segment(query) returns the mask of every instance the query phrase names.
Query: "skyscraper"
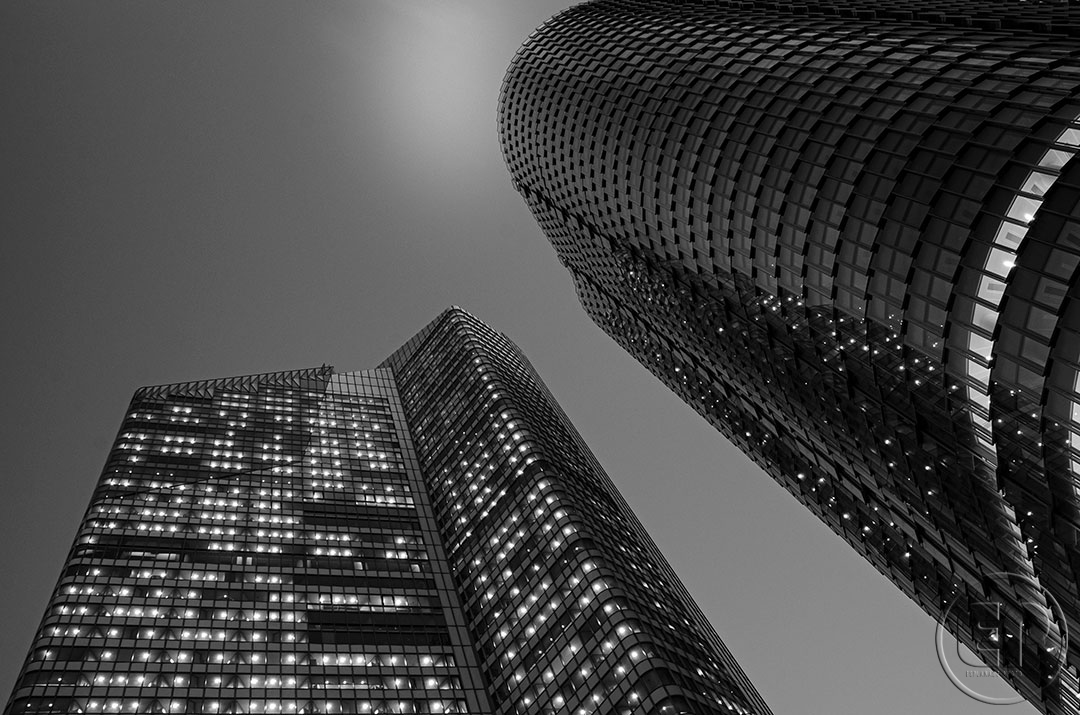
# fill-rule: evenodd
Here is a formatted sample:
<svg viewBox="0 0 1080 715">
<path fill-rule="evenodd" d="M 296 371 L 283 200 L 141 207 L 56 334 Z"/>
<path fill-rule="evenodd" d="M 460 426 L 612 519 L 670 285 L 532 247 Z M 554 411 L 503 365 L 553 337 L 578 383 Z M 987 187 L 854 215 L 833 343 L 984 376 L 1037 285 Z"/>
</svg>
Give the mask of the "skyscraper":
<svg viewBox="0 0 1080 715">
<path fill-rule="evenodd" d="M 562 713 L 732 713 L 766 715 L 767 707 L 698 609 L 520 351 L 506 338 L 459 309 L 449 309 L 375 370 L 336 374 L 331 367 L 150 387 L 136 391 L 11 698 L 6 713 Z"/>
<path fill-rule="evenodd" d="M 828 0 L 790 3 L 749 0 L 670 2 L 602 0 L 575 6 L 542 25 L 517 52 L 503 84 L 499 121 L 503 153 L 515 184 L 574 280 L 581 302 L 593 320 L 960 640 L 979 651 L 1023 695 L 1046 712 L 1078 712 L 1075 667 L 1080 664 L 1080 635 L 1065 653 L 1066 632 L 1080 634 L 1080 271 L 1080 6 L 1064 2 L 973 2 Z M 992 625 L 982 605 L 1002 606 Z"/>
</svg>

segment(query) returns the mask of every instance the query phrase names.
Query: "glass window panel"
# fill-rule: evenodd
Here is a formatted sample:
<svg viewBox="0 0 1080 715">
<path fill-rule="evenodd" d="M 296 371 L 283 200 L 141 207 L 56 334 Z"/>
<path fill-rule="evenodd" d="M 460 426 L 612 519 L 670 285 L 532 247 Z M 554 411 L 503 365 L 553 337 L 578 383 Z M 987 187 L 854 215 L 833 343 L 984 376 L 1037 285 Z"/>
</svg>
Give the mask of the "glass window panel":
<svg viewBox="0 0 1080 715">
<path fill-rule="evenodd" d="M 986 264 L 985 269 L 990 272 L 999 276 L 1004 277 L 1008 276 L 1015 264 L 1015 254 L 999 248 L 994 248 L 991 251 Z"/>
<path fill-rule="evenodd" d="M 998 312 L 979 303 L 975 303 L 973 313 L 973 324 L 978 327 L 992 333 L 998 318 Z"/>
<path fill-rule="evenodd" d="M 1040 303 L 1056 308 L 1060 306 L 1067 294 L 1068 288 L 1066 284 L 1056 281 L 1044 276 L 1039 279 L 1034 295 L 1034 300 Z"/>
<path fill-rule="evenodd" d="M 994 238 L 994 244 L 1013 249 L 1017 248 L 1026 236 L 1027 230 L 1027 226 L 1007 221 L 1003 221 Z"/>
<path fill-rule="evenodd" d="M 1041 205 L 1041 200 L 1020 196 L 1014 198 L 1007 214 L 1008 217 L 1026 223 L 1031 221 Z"/>
<path fill-rule="evenodd" d="M 1029 312 L 1026 326 L 1028 330 L 1045 338 L 1049 339 L 1052 334 L 1057 322 L 1057 316 L 1043 309 L 1032 306 Z"/>
<path fill-rule="evenodd" d="M 1075 154 L 1070 151 L 1052 149 L 1047 151 L 1039 161 L 1039 166 L 1054 169 L 1059 169 L 1065 165 Z"/>
<path fill-rule="evenodd" d="M 988 409 L 990 400 L 984 389 L 980 389 L 974 386 L 969 386 L 968 393 L 969 400 Z M 984 384 L 989 377 L 989 369 L 978 365 L 973 362 L 969 365 L 978 370 L 979 374 L 972 374 L 971 377 L 974 381 Z"/>
<path fill-rule="evenodd" d="M 1005 289 L 1006 284 L 988 275 L 983 275 L 980 279 L 977 297 L 986 301 L 995 306 L 999 305 Z"/>
<path fill-rule="evenodd" d="M 968 336 L 968 349 L 975 353 L 989 358 L 993 345 L 993 341 L 973 332 Z M 974 364 L 973 362 L 969 361 L 969 364 Z"/>
<path fill-rule="evenodd" d="M 1057 178 L 1055 175 L 1036 171 L 1032 171 L 1028 176 L 1021 188 L 1021 191 L 1033 194 L 1037 196 L 1041 196 L 1047 191 Z"/>
<path fill-rule="evenodd" d="M 1075 128 L 1071 128 L 1064 131 L 1057 139 L 1057 143 L 1076 147 L 1080 147 L 1080 130 Z"/>
</svg>

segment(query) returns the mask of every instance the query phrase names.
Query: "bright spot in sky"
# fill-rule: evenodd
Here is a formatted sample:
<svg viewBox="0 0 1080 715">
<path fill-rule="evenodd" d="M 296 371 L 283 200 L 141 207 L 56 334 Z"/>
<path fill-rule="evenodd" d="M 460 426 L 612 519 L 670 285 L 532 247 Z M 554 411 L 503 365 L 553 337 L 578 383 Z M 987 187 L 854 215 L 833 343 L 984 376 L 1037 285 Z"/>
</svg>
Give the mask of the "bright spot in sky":
<svg viewBox="0 0 1080 715">
<path fill-rule="evenodd" d="M 464 184 L 502 158 L 498 148 L 496 119 L 498 95 L 503 75 L 522 37 L 513 39 L 503 26 L 509 21 L 497 3 L 440 0 L 436 2 L 391 2 L 363 3 L 355 7 L 353 27 L 331 27 L 326 29 L 360 83 L 351 90 L 353 103 L 366 126 L 356 126 L 353 130 L 376 134 L 390 161 L 386 171 L 403 175 L 409 183 L 420 182 L 424 191 L 451 192 L 448 183 Z"/>
</svg>

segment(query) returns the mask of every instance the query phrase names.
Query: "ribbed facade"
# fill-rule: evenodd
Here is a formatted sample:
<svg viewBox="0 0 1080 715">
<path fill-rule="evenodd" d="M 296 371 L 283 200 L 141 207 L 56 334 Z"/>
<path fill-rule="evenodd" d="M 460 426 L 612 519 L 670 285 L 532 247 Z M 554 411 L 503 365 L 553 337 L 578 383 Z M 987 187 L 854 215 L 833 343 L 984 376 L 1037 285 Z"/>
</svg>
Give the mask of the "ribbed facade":
<svg viewBox="0 0 1080 715">
<path fill-rule="evenodd" d="M 1036 706 L 1048 712 L 1076 713 L 1077 646 L 1068 648 L 1069 667 L 1062 669 L 1064 631 L 1080 635 L 1080 495 L 1080 176 L 1080 6 L 1062 2 L 764 2 L 641 2 L 608 0 L 577 5 L 552 19 L 526 40 L 507 73 L 500 104 L 500 140 L 513 180 L 575 281 L 582 304 L 598 324 L 920 605 L 965 643 L 986 652 L 983 601 L 1003 603 L 999 633 L 1026 634 L 1001 647 L 999 672 Z"/>
<path fill-rule="evenodd" d="M 385 362 L 396 375 L 421 464 L 485 674 L 502 713 L 658 713 L 765 713 L 769 710 L 716 635 L 522 353 L 510 340 L 483 324 L 460 313 L 443 317 Z"/>
<path fill-rule="evenodd" d="M 765 714 L 769 711 L 683 589 L 515 346 L 464 311 L 451 308 L 378 369 L 345 374 L 324 368 L 142 388 L 134 396 L 5 713 L 24 713 L 478 713 L 726 713 Z M 581 515 L 596 502 L 608 516 L 593 526 Z M 647 586 L 626 582 L 629 574 L 648 576 Z"/>
</svg>

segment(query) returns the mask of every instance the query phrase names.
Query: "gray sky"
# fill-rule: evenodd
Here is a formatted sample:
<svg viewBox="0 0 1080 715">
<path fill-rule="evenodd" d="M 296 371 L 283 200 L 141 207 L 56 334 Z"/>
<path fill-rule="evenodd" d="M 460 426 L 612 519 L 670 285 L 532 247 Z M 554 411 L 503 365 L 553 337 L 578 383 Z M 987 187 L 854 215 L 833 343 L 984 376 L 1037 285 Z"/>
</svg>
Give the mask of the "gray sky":
<svg viewBox="0 0 1080 715">
<path fill-rule="evenodd" d="M 932 622 L 905 596 L 596 328 L 576 302 L 570 280 L 510 183 L 497 145 L 496 102 L 504 69 L 523 38 L 566 3 L 542 0 L 284 3 L 280 2 L 66 3 L 9 0 L 0 6 L 0 289 L 3 293 L 3 498 L 0 502 L 0 697 L 7 699 L 132 391 L 142 385 L 332 364 L 342 371 L 373 367 L 448 304 L 459 304 L 507 334 L 523 348 L 775 713 L 975 714 L 1030 715 L 1029 704 L 997 708 L 970 700 L 947 682 L 934 654 Z"/>
</svg>

